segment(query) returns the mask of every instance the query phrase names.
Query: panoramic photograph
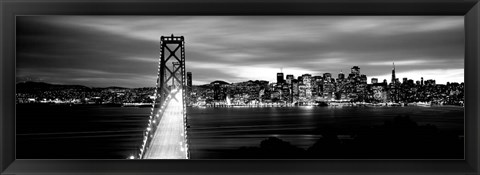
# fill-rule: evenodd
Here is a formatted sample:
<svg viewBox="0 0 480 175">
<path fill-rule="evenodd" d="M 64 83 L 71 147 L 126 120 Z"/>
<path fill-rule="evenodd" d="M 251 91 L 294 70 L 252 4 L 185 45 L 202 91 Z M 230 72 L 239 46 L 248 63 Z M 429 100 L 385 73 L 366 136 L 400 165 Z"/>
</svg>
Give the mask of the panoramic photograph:
<svg viewBox="0 0 480 175">
<path fill-rule="evenodd" d="M 16 159 L 437 159 L 464 159 L 464 108 L 465 104 L 464 83 L 465 36 L 463 16 L 16 16 Z"/>
</svg>

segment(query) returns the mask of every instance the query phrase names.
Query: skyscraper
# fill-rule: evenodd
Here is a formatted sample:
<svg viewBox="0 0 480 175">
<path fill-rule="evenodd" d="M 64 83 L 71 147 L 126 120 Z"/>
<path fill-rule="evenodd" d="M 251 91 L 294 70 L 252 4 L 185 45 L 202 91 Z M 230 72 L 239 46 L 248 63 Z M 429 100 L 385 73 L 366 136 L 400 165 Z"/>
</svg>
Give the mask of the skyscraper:
<svg viewBox="0 0 480 175">
<path fill-rule="evenodd" d="M 363 74 L 361 75 L 360 76 L 360 82 L 363 84 L 367 84 L 367 76 Z"/>
<path fill-rule="evenodd" d="M 292 81 L 292 92 L 293 96 L 298 96 L 299 92 L 298 85 L 299 87 L 299 83 L 298 80 L 294 79 Z"/>
<path fill-rule="evenodd" d="M 331 82 L 331 77 L 332 79 L 331 73 L 324 73 L 323 76 L 324 80 L 330 82 Z"/>
<path fill-rule="evenodd" d="M 360 73 L 360 68 L 357 66 L 353 66 L 351 69 L 351 73 L 356 75 L 357 77 Z"/>
<path fill-rule="evenodd" d="M 302 75 L 303 79 L 303 83 L 305 86 L 305 96 L 307 99 L 311 99 L 312 95 L 312 90 L 311 79 L 311 75 L 309 74 L 304 74 Z"/>
<path fill-rule="evenodd" d="M 291 75 L 287 75 L 286 78 L 286 82 L 287 84 L 291 84 L 293 79 L 294 79 L 294 76 L 290 74 Z"/>
<path fill-rule="evenodd" d="M 282 73 L 277 73 L 277 83 L 279 83 L 277 84 L 284 83 L 284 74 Z"/>
<path fill-rule="evenodd" d="M 338 79 L 343 80 L 345 78 L 345 74 L 343 74 L 342 70 L 338 75 Z"/>
<path fill-rule="evenodd" d="M 331 95 L 333 91 L 334 93 L 334 84 L 332 80 L 331 74 L 329 73 L 324 73 L 323 75 L 324 79 L 323 88 L 322 87 L 323 91 L 323 95 L 321 95 L 325 98 L 329 98 L 329 100 L 332 96 Z"/>
<path fill-rule="evenodd" d="M 298 78 L 297 79 L 300 84 L 304 83 L 303 82 L 303 76 L 298 76 Z"/>
<path fill-rule="evenodd" d="M 394 84 L 396 83 L 395 68 L 394 62 L 393 61 L 392 75 L 391 83 Z"/>
</svg>

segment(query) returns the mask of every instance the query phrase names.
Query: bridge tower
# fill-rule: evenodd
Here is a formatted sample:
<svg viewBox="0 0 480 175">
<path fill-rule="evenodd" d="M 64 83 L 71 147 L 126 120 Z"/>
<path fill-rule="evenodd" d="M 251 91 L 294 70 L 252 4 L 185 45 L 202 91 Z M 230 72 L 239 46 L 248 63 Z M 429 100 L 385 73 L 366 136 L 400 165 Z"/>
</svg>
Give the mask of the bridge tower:
<svg viewBox="0 0 480 175">
<path fill-rule="evenodd" d="M 160 55 L 158 65 L 158 72 L 153 103 L 149 118 L 148 125 L 143 134 L 143 141 L 137 158 L 144 159 L 188 159 L 189 157 L 186 123 L 186 105 L 185 100 L 186 92 L 185 69 L 185 42 L 183 36 L 161 36 L 160 41 Z"/>
</svg>

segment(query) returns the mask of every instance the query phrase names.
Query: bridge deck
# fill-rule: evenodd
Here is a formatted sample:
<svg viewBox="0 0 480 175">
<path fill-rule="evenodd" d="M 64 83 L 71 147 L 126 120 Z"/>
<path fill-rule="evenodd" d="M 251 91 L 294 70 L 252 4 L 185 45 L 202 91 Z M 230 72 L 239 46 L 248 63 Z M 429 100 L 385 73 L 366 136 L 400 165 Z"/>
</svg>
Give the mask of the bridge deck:
<svg viewBox="0 0 480 175">
<path fill-rule="evenodd" d="M 180 92 L 176 94 L 176 99 L 171 99 L 162 117 L 161 118 L 156 131 L 149 147 L 145 153 L 144 159 L 187 159 L 186 146 L 186 141 L 184 136 L 185 132 L 183 117 L 183 99 Z"/>
</svg>

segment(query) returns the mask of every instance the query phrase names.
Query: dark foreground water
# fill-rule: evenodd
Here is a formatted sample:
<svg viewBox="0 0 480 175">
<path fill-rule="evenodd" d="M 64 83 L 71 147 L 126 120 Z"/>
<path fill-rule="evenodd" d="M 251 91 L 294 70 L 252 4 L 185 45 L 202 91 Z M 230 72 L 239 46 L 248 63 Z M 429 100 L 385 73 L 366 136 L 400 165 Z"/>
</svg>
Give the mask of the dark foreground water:
<svg viewBox="0 0 480 175">
<path fill-rule="evenodd" d="M 190 151 L 192 159 L 243 158 L 272 158 L 271 154 L 278 155 L 299 154 L 313 156 L 309 158 L 463 158 L 464 108 L 455 106 L 421 107 L 408 106 L 410 107 L 345 107 L 341 108 L 321 107 L 251 108 L 247 107 L 229 108 L 187 108 L 188 112 Z M 29 105 L 17 105 L 17 159 L 124 159 L 135 152 L 141 143 L 143 130 L 146 126 L 150 108 L 134 108 L 98 106 Z M 299 158 L 292 156 L 286 158 Z"/>
</svg>

